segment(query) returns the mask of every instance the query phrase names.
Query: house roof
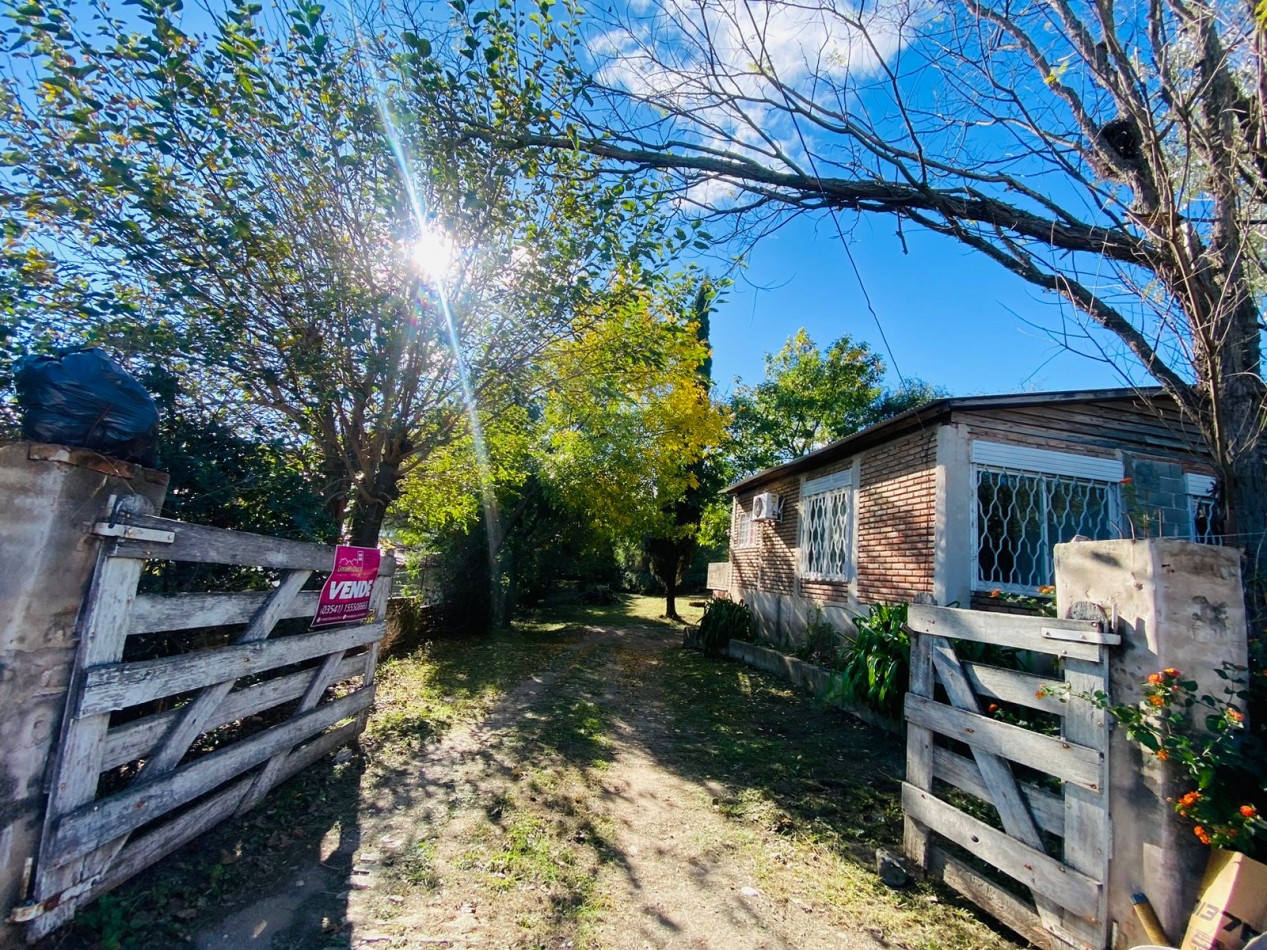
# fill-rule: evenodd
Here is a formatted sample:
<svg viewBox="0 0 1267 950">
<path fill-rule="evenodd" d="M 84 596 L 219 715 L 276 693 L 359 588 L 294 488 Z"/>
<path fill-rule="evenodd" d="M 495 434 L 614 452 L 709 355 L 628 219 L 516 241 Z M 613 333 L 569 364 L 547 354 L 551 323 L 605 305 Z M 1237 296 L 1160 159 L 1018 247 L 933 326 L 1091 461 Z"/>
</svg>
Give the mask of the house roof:
<svg viewBox="0 0 1267 950">
<path fill-rule="evenodd" d="M 813 469 L 906 434 L 941 422 L 954 411 L 1021 408 L 1035 406 L 1129 400 L 1151 400 L 1166 394 L 1161 387 L 1145 388 L 1120 388 L 1033 393 L 1022 393 L 946 398 L 931 401 L 864 429 L 803 456 L 745 478 L 723 489 L 726 494 L 734 494 L 760 485 L 771 480 Z"/>
</svg>

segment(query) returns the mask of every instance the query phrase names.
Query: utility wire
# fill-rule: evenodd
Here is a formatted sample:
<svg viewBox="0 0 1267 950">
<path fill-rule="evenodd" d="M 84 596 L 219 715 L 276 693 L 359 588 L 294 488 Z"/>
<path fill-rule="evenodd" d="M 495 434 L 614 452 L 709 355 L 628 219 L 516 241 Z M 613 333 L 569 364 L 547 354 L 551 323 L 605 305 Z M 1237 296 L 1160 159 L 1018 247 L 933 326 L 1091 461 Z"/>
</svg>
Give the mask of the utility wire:
<svg viewBox="0 0 1267 950">
<path fill-rule="evenodd" d="M 821 196 L 827 198 L 814 156 L 801 129 L 797 115 L 766 47 L 764 37 L 752 13 L 750 4 L 744 3 L 755 35 L 760 38 L 763 56 L 769 66 L 771 74 L 785 103 L 798 139 L 809 163 L 811 171 Z M 906 382 L 894 355 L 883 326 L 869 294 L 859 268 L 841 228 L 836 209 L 829 206 L 829 214 L 862 293 L 865 304 L 875 323 L 885 350 L 902 389 L 906 389 Z"/>
</svg>

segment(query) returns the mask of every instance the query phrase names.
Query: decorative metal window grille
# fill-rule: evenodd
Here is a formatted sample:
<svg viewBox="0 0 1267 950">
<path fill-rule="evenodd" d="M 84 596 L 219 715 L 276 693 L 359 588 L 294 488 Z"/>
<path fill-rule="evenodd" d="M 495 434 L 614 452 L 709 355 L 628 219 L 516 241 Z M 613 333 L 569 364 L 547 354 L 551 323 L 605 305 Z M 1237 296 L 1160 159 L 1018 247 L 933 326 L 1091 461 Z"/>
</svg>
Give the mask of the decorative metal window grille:
<svg viewBox="0 0 1267 950">
<path fill-rule="evenodd" d="M 1097 540 L 1118 538 L 1119 484 L 1100 480 L 976 465 L 975 470 L 976 494 L 976 587 L 995 588 L 1021 593 L 1033 593 L 1038 587 L 1054 584 L 1053 546 L 1081 535 Z"/>
<path fill-rule="evenodd" d="M 1185 477 L 1190 518 L 1189 539 L 1197 543 L 1214 544 L 1222 544 L 1222 515 L 1216 493 L 1216 479 L 1210 476 L 1188 473 Z"/>
<path fill-rule="evenodd" d="M 851 545 L 851 489 L 847 486 L 803 497 L 802 505 L 802 574 L 808 580 L 849 580 L 851 573 L 850 555 Z"/>
<path fill-rule="evenodd" d="M 750 513 L 739 507 L 736 512 L 733 547 L 740 547 L 749 546 L 753 543 L 752 536 L 752 521 Z"/>
<path fill-rule="evenodd" d="M 1201 496 L 1189 494 L 1188 499 L 1192 523 L 1191 540 L 1198 543 L 1209 544 L 1222 544 L 1222 536 L 1218 529 L 1219 517 L 1216 500 L 1213 496 Z"/>
</svg>

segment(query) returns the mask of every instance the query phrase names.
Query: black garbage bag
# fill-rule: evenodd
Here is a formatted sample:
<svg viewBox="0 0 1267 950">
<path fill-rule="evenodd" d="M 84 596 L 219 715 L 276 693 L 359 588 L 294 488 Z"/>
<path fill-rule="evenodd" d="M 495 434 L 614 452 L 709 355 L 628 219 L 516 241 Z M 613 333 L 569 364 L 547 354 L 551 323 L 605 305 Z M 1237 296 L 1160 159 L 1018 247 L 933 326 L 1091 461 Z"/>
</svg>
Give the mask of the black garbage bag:
<svg viewBox="0 0 1267 950">
<path fill-rule="evenodd" d="M 14 379 L 24 439 L 88 448 L 112 457 L 152 467 L 156 461 L 159 416 L 156 405 L 142 385 L 97 348 L 78 348 L 50 356 L 27 357 L 18 362 Z"/>
</svg>

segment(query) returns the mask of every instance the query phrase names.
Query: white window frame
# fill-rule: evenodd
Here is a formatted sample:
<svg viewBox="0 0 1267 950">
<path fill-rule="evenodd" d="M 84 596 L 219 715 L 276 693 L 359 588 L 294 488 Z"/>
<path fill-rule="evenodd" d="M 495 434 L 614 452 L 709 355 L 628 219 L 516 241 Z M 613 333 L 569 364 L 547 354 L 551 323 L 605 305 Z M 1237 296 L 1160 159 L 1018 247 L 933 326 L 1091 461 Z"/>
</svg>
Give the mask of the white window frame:
<svg viewBox="0 0 1267 950">
<path fill-rule="evenodd" d="M 1216 535 L 1198 536 L 1197 527 L 1197 517 L 1201 503 L 1212 501 L 1212 493 L 1216 484 L 1216 479 L 1212 476 L 1188 473 L 1184 477 L 1188 502 L 1189 520 L 1189 529 L 1188 534 L 1189 540 L 1199 543 L 1216 544 L 1221 544 L 1221 539 Z"/>
<path fill-rule="evenodd" d="M 853 470 L 851 468 L 827 475 L 802 481 L 799 505 L 799 539 L 800 555 L 799 559 L 801 579 L 814 582 L 852 583 L 855 572 L 855 534 L 856 514 Z M 844 562 L 840 573 L 809 570 L 810 551 L 809 534 L 811 523 L 809 511 L 813 499 L 827 499 L 833 497 L 843 502 L 845 511 L 844 526 Z"/>
<path fill-rule="evenodd" d="M 994 590 L 1030 595 L 1036 593 L 1037 586 L 1003 583 L 982 578 L 979 546 L 979 476 L 982 471 L 997 472 L 1001 470 L 1023 476 L 1050 476 L 1102 483 L 1108 487 L 1108 520 L 1120 533 L 1121 503 L 1121 483 L 1125 475 L 1124 463 L 1119 459 L 1111 459 L 977 440 L 972 441 L 969 507 L 971 512 L 969 561 L 972 573 L 971 589 L 975 591 Z M 1042 528 L 1046 531 L 1046 517 Z"/>
<path fill-rule="evenodd" d="M 736 499 L 735 506 L 735 513 L 733 526 L 732 547 L 736 549 L 750 548 L 757 544 L 755 526 L 750 512 L 745 509 L 740 501 Z"/>
</svg>

